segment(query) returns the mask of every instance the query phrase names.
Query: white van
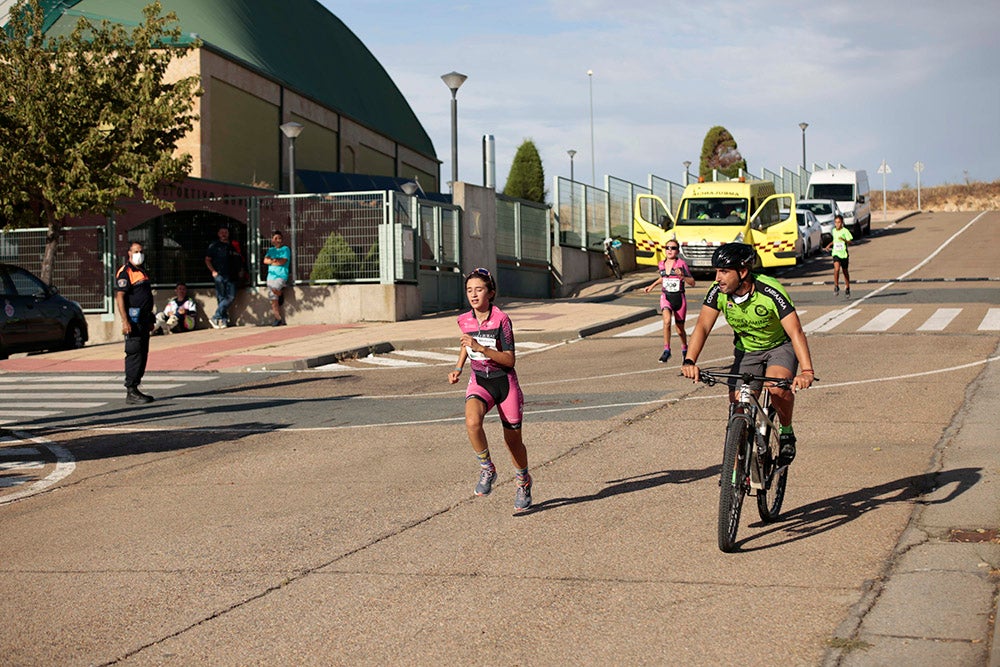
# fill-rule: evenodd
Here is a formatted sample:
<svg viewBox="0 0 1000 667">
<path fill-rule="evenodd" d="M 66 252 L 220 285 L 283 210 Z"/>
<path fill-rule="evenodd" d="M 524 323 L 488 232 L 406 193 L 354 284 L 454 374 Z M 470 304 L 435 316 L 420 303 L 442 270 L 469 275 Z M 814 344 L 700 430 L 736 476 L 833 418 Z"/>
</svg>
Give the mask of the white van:
<svg viewBox="0 0 1000 667">
<path fill-rule="evenodd" d="M 866 170 L 834 169 L 816 170 L 810 177 L 806 199 L 834 199 L 844 218 L 845 226 L 849 227 L 856 238 L 870 233 L 871 223 L 870 192 Z"/>
</svg>

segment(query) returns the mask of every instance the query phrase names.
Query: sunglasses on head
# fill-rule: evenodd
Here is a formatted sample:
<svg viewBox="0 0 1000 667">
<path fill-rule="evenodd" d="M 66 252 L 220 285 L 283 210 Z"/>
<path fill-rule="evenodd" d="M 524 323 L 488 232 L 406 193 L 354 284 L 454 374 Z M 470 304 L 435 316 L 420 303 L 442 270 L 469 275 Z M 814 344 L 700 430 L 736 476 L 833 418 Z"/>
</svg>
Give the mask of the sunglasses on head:
<svg viewBox="0 0 1000 667">
<path fill-rule="evenodd" d="M 483 276 L 488 278 L 492 276 L 488 269 L 479 267 L 481 268 L 476 268 L 471 272 L 467 275 L 470 277 L 478 275 Z"/>
</svg>

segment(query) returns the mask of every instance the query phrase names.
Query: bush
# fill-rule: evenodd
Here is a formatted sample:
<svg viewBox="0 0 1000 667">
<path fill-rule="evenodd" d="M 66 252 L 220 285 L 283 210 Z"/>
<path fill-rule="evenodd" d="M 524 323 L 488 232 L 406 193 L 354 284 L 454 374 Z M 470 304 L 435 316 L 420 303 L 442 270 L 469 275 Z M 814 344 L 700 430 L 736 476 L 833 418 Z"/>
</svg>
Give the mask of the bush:
<svg viewBox="0 0 1000 667">
<path fill-rule="evenodd" d="M 310 281 L 337 280 L 345 280 L 355 277 L 358 261 L 357 256 L 341 234 L 334 232 L 329 235 L 323 247 L 318 254 L 310 275 Z"/>
</svg>

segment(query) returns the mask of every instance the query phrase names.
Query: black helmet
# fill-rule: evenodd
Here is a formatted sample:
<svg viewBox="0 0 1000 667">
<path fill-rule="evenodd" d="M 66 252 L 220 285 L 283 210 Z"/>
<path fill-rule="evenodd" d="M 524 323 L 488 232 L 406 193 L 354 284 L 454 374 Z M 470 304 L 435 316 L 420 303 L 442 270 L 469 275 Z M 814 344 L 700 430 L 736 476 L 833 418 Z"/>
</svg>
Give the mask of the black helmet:
<svg viewBox="0 0 1000 667">
<path fill-rule="evenodd" d="M 729 269 L 738 270 L 743 269 L 754 270 L 758 265 L 759 259 L 756 251 L 752 245 L 741 243 L 732 242 L 723 245 L 716 249 L 712 258 L 712 267 L 716 269 Z"/>
</svg>

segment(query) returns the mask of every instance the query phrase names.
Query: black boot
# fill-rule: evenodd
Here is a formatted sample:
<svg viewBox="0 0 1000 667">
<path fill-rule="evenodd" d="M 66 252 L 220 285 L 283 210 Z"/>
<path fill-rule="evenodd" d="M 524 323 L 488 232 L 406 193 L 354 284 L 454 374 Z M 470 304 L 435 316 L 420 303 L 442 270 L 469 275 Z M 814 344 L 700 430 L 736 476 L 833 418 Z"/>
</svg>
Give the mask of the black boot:
<svg viewBox="0 0 1000 667">
<path fill-rule="evenodd" d="M 130 387 L 127 391 L 126 403 L 131 404 L 146 404 L 152 402 L 154 399 L 150 396 L 141 392 L 137 387 Z"/>
</svg>

